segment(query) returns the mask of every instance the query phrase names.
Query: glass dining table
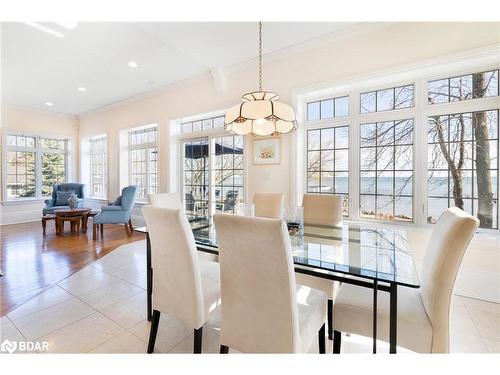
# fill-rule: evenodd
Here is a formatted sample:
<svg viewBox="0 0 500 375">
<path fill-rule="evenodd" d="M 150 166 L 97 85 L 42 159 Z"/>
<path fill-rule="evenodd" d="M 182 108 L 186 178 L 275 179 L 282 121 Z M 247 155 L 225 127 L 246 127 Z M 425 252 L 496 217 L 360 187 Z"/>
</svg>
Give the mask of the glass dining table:
<svg viewBox="0 0 500 375">
<path fill-rule="evenodd" d="M 376 352 L 377 324 L 377 292 L 386 292 L 390 294 L 389 321 L 389 345 L 390 353 L 396 353 L 397 339 L 397 292 L 399 287 L 419 288 L 420 285 L 413 255 L 410 249 L 405 231 L 381 227 L 367 226 L 363 224 L 345 222 L 340 226 L 305 225 L 303 235 L 290 235 L 295 272 L 312 276 L 373 289 L 373 352 Z M 193 226 L 193 233 L 198 251 L 214 254 L 218 255 L 218 249 L 215 226 L 211 225 Z M 134 230 L 146 234 L 147 272 L 148 320 L 151 320 L 152 308 L 151 300 L 153 284 L 149 235 L 145 227 L 139 227 Z"/>
</svg>

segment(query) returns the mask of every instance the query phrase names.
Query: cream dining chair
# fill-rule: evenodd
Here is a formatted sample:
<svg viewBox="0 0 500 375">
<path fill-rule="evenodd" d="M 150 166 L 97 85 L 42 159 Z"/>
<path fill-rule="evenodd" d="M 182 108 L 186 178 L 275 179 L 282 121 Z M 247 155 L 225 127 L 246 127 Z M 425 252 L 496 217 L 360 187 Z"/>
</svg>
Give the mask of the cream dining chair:
<svg viewBox="0 0 500 375">
<path fill-rule="evenodd" d="M 178 193 L 156 193 L 154 194 L 148 194 L 148 201 L 149 205 L 167 208 L 178 209 L 183 209 L 182 202 Z"/>
<path fill-rule="evenodd" d="M 302 204 L 304 211 L 304 225 L 318 225 L 337 226 L 342 224 L 343 217 L 342 212 L 342 196 L 331 194 L 304 194 Z M 333 324 L 332 320 L 334 299 L 339 287 L 339 283 L 331 280 L 323 279 L 305 274 L 297 273 L 296 278 L 298 284 L 304 285 L 324 291 L 328 297 L 327 315 L 328 327 L 328 336 L 331 341 L 333 338 Z"/>
<path fill-rule="evenodd" d="M 454 206 L 444 211 L 433 230 L 424 260 L 420 277 L 421 287 L 417 289 L 400 287 L 398 291 L 398 314 L 397 333 L 398 345 L 420 353 L 449 353 L 449 316 L 452 293 L 457 273 L 466 250 L 479 224 L 479 220 Z M 372 305 L 373 293 L 371 289 L 344 284 L 340 288 L 334 306 L 334 353 L 340 352 L 341 331 L 367 336 L 372 335 Z M 378 293 L 378 337 L 382 340 L 388 341 L 389 321 L 389 293 Z"/>
<path fill-rule="evenodd" d="M 221 353 L 227 353 L 229 348 L 246 353 L 287 353 L 306 352 L 318 333 L 319 353 L 325 353 L 325 313 L 327 296 L 323 292 L 296 284 L 290 241 L 286 225 L 283 220 L 240 216 L 225 214 L 215 214 L 214 217 L 220 253 L 219 258 L 221 269 Z"/>
<path fill-rule="evenodd" d="M 153 315 L 147 353 L 153 353 L 160 319 L 160 313 L 164 313 L 173 318 L 181 321 L 194 329 L 194 353 L 202 353 L 202 326 L 209 318 L 209 314 L 219 305 L 220 299 L 219 272 L 219 266 L 216 262 L 202 261 L 198 258 L 193 233 L 183 210 L 151 206 L 145 206 L 142 210 L 150 238 L 153 275 Z"/>
<path fill-rule="evenodd" d="M 160 207 L 185 210 L 184 209 L 179 193 L 156 193 L 154 194 L 148 194 L 148 201 L 149 205 Z M 218 257 L 216 254 L 212 254 L 203 252 L 198 252 L 198 258 L 201 260 L 213 261 L 218 262 Z"/>
<path fill-rule="evenodd" d="M 255 217 L 263 217 L 268 218 L 281 219 L 281 211 L 283 203 L 284 197 L 283 193 L 255 193 L 254 198 Z"/>
</svg>

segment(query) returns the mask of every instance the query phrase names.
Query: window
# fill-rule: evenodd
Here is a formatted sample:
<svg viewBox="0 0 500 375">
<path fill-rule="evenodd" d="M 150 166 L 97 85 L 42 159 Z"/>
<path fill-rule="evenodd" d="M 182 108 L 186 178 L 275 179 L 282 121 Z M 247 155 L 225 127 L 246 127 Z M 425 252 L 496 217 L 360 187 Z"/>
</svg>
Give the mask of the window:
<svg viewBox="0 0 500 375">
<path fill-rule="evenodd" d="M 244 161 L 243 156 L 244 148 L 242 136 L 230 135 L 219 137 L 188 140 L 182 142 L 183 167 L 183 184 L 184 206 L 190 222 L 202 226 L 207 224 L 210 217 L 215 211 L 233 212 L 236 204 L 244 201 Z"/>
<path fill-rule="evenodd" d="M 349 126 L 340 126 L 311 130 L 307 130 L 307 193 L 335 194 L 341 194 L 343 197 L 343 211 L 344 215 L 348 215 L 349 210 L 348 205 L 349 179 Z"/>
<path fill-rule="evenodd" d="M 387 89 L 361 93 L 360 98 L 360 113 L 367 113 L 387 111 L 414 107 L 414 85 L 406 85 Z"/>
<path fill-rule="evenodd" d="M 243 201 L 243 171 L 244 167 L 243 152 L 243 136 L 228 136 L 212 139 L 212 154 L 214 159 L 212 163 L 213 193 L 213 201 L 215 205 L 215 210 L 223 212 L 234 212 L 234 205 Z"/>
<path fill-rule="evenodd" d="M 35 136 L 13 135 L 7 135 L 6 160 L 6 195 L 7 199 L 31 198 L 37 197 L 48 196 L 52 195 L 52 185 L 66 181 L 67 167 L 68 140 L 54 139 Z"/>
<path fill-rule="evenodd" d="M 224 116 L 218 116 L 216 117 L 212 117 L 200 120 L 181 123 L 181 133 L 188 133 L 204 131 L 206 130 L 220 128 L 224 128 Z"/>
<path fill-rule="evenodd" d="M 498 110 L 484 111 L 454 114 L 428 117 L 428 223 L 435 223 L 444 209 L 452 206 L 456 206 L 480 218 L 480 226 L 484 228 L 498 228 L 498 156 L 499 145 L 498 124 Z"/>
<path fill-rule="evenodd" d="M 428 93 L 428 103 L 432 104 L 454 102 L 478 98 L 490 97 L 499 95 L 499 87 L 498 80 L 499 70 L 493 70 L 493 71 L 471 74 L 443 79 L 430 81 Z"/>
<path fill-rule="evenodd" d="M 92 197 L 106 198 L 107 192 L 107 153 L 106 136 L 90 138 L 90 193 Z"/>
<path fill-rule="evenodd" d="M 323 119 L 328 119 L 340 117 L 349 116 L 349 96 L 344 96 L 342 97 L 327 99 L 319 101 L 311 102 L 307 104 L 307 115 L 308 121 L 318 120 Z"/>
<path fill-rule="evenodd" d="M 362 124 L 360 130 L 360 217 L 404 221 L 413 221 L 413 133 L 414 123 L 412 119 L 392 121 Z"/>
<path fill-rule="evenodd" d="M 500 210 L 499 206 L 500 110 L 499 66 L 483 68 L 459 74 L 445 73 L 451 69 L 459 69 L 478 60 L 474 59 L 434 65 L 433 71 L 445 72 L 438 80 L 426 78 L 427 66 L 411 71 L 399 72 L 392 77 L 384 77 L 385 86 L 380 86 L 381 77 L 377 75 L 364 81 L 343 82 L 342 86 L 330 88 L 335 92 L 343 91 L 343 97 L 350 98 L 352 107 L 359 107 L 359 112 L 349 113 L 345 117 L 335 118 L 336 101 L 329 94 L 314 101 L 307 100 L 325 91 L 325 87 L 316 92 L 298 93 L 298 99 L 303 98 L 301 113 L 306 120 L 304 131 L 298 130 L 299 144 L 303 144 L 304 149 L 297 166 L 303 169 L 303 179 L 295 182 L 296 191 L 323 194 L 342 194 L 344 198 L 344 214 L 353 220 L 373 220 L 423 225 L 436 223 L 445 208 L 456 206 L 477 217 L 481 228 L 499 230 Z M 344 146 L 338 146 L 338 131 L 344 131 L 346 141 Z M 407 81 L 388 81 L 394 78 L 399 80 L 404 76 Z M 484 64 L 491 64 L 488 56 Z M 349 159 L 352 169 L 347 168 Z"/>
<path fill-rule="evenodd" d="M 146 199 L 148 193 L 157 193 L 157 178 L 158 174 L 157 167 L 157 125 L 128 132 L 129 146 L 129 183 L 133 185 L 138 185 L 139 189 L 138 198 L 142 200 Z"/>
</svg>

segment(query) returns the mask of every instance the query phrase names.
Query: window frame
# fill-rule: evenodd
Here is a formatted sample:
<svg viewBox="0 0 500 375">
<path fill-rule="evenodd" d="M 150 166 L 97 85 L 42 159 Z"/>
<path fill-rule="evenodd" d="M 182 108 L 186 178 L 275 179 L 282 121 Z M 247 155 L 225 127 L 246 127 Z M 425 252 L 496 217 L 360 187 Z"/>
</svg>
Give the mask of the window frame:
<svg viewBox="0 0 500 375">
<path fill-rule="evenodd" d="M 413 222 L 392 221 L 364 218 L 360 216 L 360 189 L 357 183 L 349 183 L 349 220 L 403 226 L 415 226 L 432 228 L 433 224 L 427 223 L 427 173 L 427 123 L 429 116 L 492 110 L 500 110 L 500 97 L 473 98 L 465 101 L 429 104 L 427 97 L 429 81 L 484 72 L 500 69 L 497 58 L 488 55 L 482 62 L 472 59 L 468 56 L 450 61 L 444 59 L 417 67 L 413 66 L 396 71 L 389 72 L 384 76 L 379 73 L 349 80 L 313 86 L 294 90 L 294 99 L 300 125 L 297 134 L 292 141 L 292 147 L 300 147 L 299 157 L 292 161 L 292 192 L 296 202 L 300 204 L 302 193 L 307 192 L 307 130 L 331 126 L 335 119 L 307 121 L 307 103 L 348 95 L 350 96 L 350 116 L 339 119 L 350 123 L 349 168 L 350 181 L 358 181 L 360 177 L 360 154 L 359 125 L 363 123 L 400 120 L 406 118 L 414 118 L 413 157 L 413 206 L 414 218 Z M 360 94 L 387 88 L 411 85 L 414 87 L 414 103 L 413 107 L 380 112 L 360 113 Z M 498 229 L 479 228 L 480 231 L 500 233 L 500 224 Z M 500 180 L 497 187 L 500 193 Z"/>
<path fill-rule="evenodd" d="M 2 177 L 3 185 L 2 187 L 3 201 L 8 203 L 44 200 L 51 197 L 51 194 L 47 195 L 42 195 L 42 160 L 43 154 L 60 154 L 64 155 L 64 182 L 67 182 L 70 174 L 69 168 L 70 146 L 70 138 L 47 135 L 42 135 L 18 132 L 6 131 L 3 135 L 3 159 L 2 166 L 3 170 Z M 34 152 L 35 168 L 35 197 L 8 197 L 7 190 L 7 156 L 9 151 L 26 152 Z M 34 138 L 35 142 L 34 147 L 12 146 L 7 144 L 7 140 L 9 136 L 22 137 L 29 137 Z M 53 150 L 42 147 L 42 139 L 56 140 L 64 142 L 64 150 Z"/>
<path fill-rule="evenodd" d="M 89 144 L 90 172 L 89 179 L 90 191 L 91 193 L 89 198 L 106 199 L 108 190 L 108 150 L 107 135 L 102 135 L 100 136 L 96 136 L 89 139 Z M 103 188 L 101 196 L 95 195 L 93 191 L 94 181 L 94 172 L 93 155 L 103 155 L 101 157 L 102 169 L 101 176 Z M 92 143 L 102 141 L 104 145 L 104 152 L 102 153 L 97 152 L 96 154 L 93 153 L 92 148 Z"/>
<path fill-rule="evenodd" d="M 145 150 L 146 154 L 145 164 L 146 162 L 146 170 L 145 177 L 146 175 L 145 197 L 140 197 L 138 194 L 137 201 L 139 203 L 147 202 L 147 194 L 156 193 L 159 187 L 158 181 L 159 173 L 159 156 L 158 158 L 159 150 L 158 144 L 159 132 L 159 126 L 157 122 L 149 125 L 136 128 L 128 129 L 126 134 L 127 138 L 128 173 L 128 183 L 132 184 L 132 151 L 141 150 Z M 153 128 L 156 133 L 156 140 L 153 142 L 149 142 L 137 144 L 131 144 L 130 140 L 132 133 L 141 133 L 151 131 Z M 156 148 L 157 157 L 156 160 L 156 189 L 155 193 L 150 190 L 151 186 L 151 172 L 150 170 L 151 166 L 150 149 Z M 140 188 L 138 193 L 140 195 Z"/>
<path fill-rule="evenodd" d="M 212 125 L 215 118 L 224 117 L 226 110 L 221 110 L 202 115 L 197 115 L 172 121 L 171 127 L 178 130 L 171 136 L 171 148 L 176 148 L 173 159 L 177 159 L 171 166 L 177 170 L 175 174 L 177 179 L 172 186 L 172 189 L 176 188 L 180 193 L 183 207 L 185 203 L 184 168 L 184 158 L 183 143 L 193 141 L 206 139 L 208 141 L 210 154 L 212 157 L 212 145 L 215 139 L 235 135 L 228 132 L 222 127 L 214 127 L 200 131 L 182 132 L 181 128 L 182 124 L 200 121 L 203 125 L 203 121 L 207 119 L 212 119 Z M 249 142 L 248 137 L 242 135 L 243 145 L 243 194 L 242 198 L 244 203 L 248 201 L 248 146 Z M 214 169 L 213 164 L 215 161 L 211 156 L 209 162 L 208 171 L 208 180 L 210 181 L 208 203 L 209 203 L 208 214 L 210 218 L 216 211 L 215 206 L 216 200 L 212 199 L 212 187 L 216 185 L 212 171 Z"/>
</svg>

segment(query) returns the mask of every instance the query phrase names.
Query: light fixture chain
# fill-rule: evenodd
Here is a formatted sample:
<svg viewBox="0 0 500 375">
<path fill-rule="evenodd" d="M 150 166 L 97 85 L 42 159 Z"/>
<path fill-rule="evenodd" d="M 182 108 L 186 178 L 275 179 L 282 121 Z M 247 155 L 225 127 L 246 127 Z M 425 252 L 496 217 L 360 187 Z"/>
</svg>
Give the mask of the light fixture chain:
<svg viewBox="0 0 500 375">
<path fill-rule="evenodd" d="M 263 22 L 259 21 L 259 91 L 262 91 L 262 23 Z"/>
</svg>

